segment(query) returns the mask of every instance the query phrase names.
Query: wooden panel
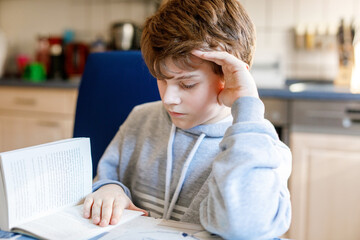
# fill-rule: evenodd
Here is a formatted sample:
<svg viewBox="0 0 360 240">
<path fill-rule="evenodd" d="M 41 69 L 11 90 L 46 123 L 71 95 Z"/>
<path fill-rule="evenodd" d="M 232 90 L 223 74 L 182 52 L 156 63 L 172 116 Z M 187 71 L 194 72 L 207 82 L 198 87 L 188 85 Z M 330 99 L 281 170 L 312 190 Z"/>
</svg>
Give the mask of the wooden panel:
<svg viewBox="0 0 360 240">
<path fill-rule="evenodd" d="M 77 89 L 55 89 L 50 88 L 12 87 L 5 87 L 1 86 L 0 89 L 0 110 L 18 110 L 22 111 L 43 112 L 55 113 L 68 114 L 74 114 L 76 105 Z"/>
<path fill-rule="evenodd" d="M 10 87 L 0 86 L 0 151 L 7 151 L 62 139 L 72 137 L 76 104 L 77 96 L 77 89 L 66 89 L 31 87 Z"/>
<path fill-rule="evenodd" d="M 289 238 L 300 240 L 322 240 L 351 239 L 360 239 L 360 190 L 360 136 L 348 136 L 324 134 L 300 133 L 292 133 L 290 138 L 293 157 L 293 172 L 290 181 L 290 187 L 293 209 L 293 218 L 291 227 L 289 233 Z"/>
<path fill-rule="evenodd" d="M 26 147 L 58 140 L 72 137 L 73 129 L 73 121 L 71 118 L 67 119 L 59 119 L 55 117 L 37 117 L 37 116 L 22 118 L 24 117 L 8 116 L 0 116 L 0 152 L 12 150 L 20 148 Z"/>
<path fill-rule="evenodd" d="M 358 151 L 347 152 L 336 150 L 315 150 L 310 152 L 309 161 L 309 177 L 308 194 L 307 239 L 325 239 L 329 240 L 346 239 L 360 239 L 360 183 L 360 147 Z"/>
</svg>

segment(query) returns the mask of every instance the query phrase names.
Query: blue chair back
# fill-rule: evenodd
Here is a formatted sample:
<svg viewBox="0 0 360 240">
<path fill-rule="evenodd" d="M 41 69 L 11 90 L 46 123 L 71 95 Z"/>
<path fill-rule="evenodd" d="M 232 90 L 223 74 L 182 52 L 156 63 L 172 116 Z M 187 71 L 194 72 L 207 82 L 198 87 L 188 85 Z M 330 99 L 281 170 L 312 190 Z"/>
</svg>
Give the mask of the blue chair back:
<svg viewBox="0 0 360 240">
<path fill-rule="evenodd" d="M 98 162 L 107 146 L 113 138 L 119 127 L 124 121 L 134 106 L 147 102 L 155 101 L 160 99 L 155 78 L 150 74 L 148 69 L 144 62 L 140 51 L 113 51 L 115 52 L 95 53 L 91 54 L 88 58 L 79 88 L 75 118 L 74 133 L 74 137 L 90 137 L 93 166 L 93 176 L 95 176 Z"/>
</svg>

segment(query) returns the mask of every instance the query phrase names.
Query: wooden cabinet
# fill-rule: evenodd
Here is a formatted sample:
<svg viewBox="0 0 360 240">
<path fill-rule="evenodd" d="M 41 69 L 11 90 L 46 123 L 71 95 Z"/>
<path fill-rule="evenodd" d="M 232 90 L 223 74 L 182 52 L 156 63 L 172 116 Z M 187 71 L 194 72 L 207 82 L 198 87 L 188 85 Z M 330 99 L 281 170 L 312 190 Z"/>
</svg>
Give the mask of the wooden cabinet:
<svg viewBox="0 0 360 240">
<path fill-rule="evenodd" d="M 293 157 L 293 170 L 290 182 L 290 187 L 293 210 L 292 224 L 289 233 L 290 239 L 305 240 L 327 240 L 350 239 L 360 239 L 360 136 L 355 136 L 332 134 L 326 134 L 299 132 L 295 132 L 290 135 L 290 141 Z"/>
<path fill-rule="evenodd" d="M 75 112 L 77 95 L 77 88 L 71 88 L 68 89 L 64 88 L 28 87 L 16 87 L 0 86 L 0 151 L 6 151 L 48 142 L 72 137 Z"/>
</svg>

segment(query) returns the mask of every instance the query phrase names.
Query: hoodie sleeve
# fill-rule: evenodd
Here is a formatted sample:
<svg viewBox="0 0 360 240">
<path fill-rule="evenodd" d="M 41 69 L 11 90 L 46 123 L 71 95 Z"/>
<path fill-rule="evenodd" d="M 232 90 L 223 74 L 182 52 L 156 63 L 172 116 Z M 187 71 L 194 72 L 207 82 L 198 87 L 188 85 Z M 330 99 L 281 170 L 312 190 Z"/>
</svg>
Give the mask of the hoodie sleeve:
<svg viewBox="0 0 360 240">
<path fill-rule="evenodd" d="M 92 190 L 95 191 L 101 187 L 108 184 L 116 184 L 122 187 L 127 196 L 131 199 L 131 195 L 130 191 L 124 184 L 119 181 L 119 164 L 120 154 L 119 149 L 122 142 L 122 138 L 123 134 L 122 133 L 125 127 L 123 124 L 118 131 L 106 149 L 104 153 L 99 162 L 97 172 L 96 181 L 93 185 Z"/>
<path fill-rule="evenodd" d="M 268 239 L 278 237 L 289 229 L 291 217 L 291 209 L 290 196 L 287 185 L 291 170 L 291 154 L 289 148 L 280 141 L 273 125 L 268 121 L 264 119 L 264 106 L 260 99 L 251 97 L 241 97 L 232 105 L 233 124 L 227 130 L 223 139 L 220 144 L 221 151 L 214 161 L 209 186 L 209 194 L 202 202 L 200 206 L 200 220 L 205 229 L 226 239 Z"/>
</svg>

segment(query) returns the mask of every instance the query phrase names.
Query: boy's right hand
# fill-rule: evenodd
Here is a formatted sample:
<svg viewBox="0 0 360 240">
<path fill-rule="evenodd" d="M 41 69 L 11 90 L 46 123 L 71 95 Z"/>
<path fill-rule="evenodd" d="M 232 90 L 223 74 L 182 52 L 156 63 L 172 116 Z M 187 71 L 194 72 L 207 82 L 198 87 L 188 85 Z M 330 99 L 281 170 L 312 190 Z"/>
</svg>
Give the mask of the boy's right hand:
<svg viewBox="0 0 360 240">
<path fill-rule="evenodd" d="M 249 96 L 259 98 L 259 96 L 255 81 L 249 70 L 248 64 L 239 59 L 233 55 L 225 51 L 218 50 L 204 51 L 197 49 L 190 52 L 195 56 L 205 60 L 213 62 L 221 66 L 223 71 L 224 76 L 224 88 L 220 92 L 218 96 L 218 100 L 220 104 L 224 104 L 226 106 L 231 107 L 236 100 L 241 97 Z"/>
<path fill-rule="evenodd" d="M 146 211 L 135 206 L 119 185 L 113 184 L 109 184 L 103 186 L 96 191 L 92 193 L 87 196 L 84 202 L 83 209 L 83 214 L 84 218 L 92 218 L 93 223 L 103 227 L 109 224 L 114 225 L 118 223 L 120 219 L 124 209 L 128 209 L 143 212 L 146 217 L 148 214 Z"/>
</svg>

